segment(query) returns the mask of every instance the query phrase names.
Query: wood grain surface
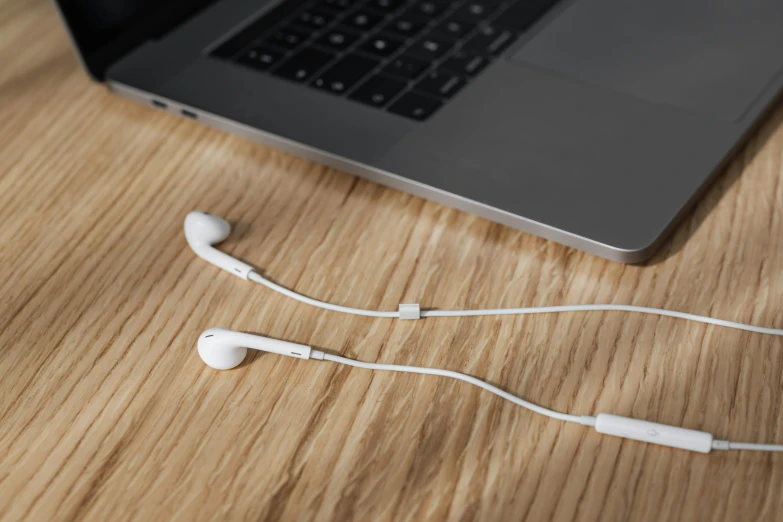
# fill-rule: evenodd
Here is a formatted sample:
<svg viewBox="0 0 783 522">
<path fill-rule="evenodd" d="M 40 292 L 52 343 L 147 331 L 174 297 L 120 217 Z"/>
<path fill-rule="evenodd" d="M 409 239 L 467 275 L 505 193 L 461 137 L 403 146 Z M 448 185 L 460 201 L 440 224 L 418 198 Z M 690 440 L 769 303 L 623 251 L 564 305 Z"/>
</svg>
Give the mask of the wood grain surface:
<svg viewBox="0 0 783 522">
<path fill-rule="evenodd" d="M 436 377 L 380 373 L 258 354 L 233 371 L 218 372 L 205 367 L 194 348 L 198 334 L 208 327 L 221 326 L 307 344 L 366 361 L 444 367 L 478 376 L 539 404 L 577 414 L 609 412 L 709 431 L 731 440 L 783 443 L 783 342 L 778 338 L 635 314 L 605 313 L 400 321 L 354 317 L 307 307 L 220 271 L 193 256 L 182 234 L 183 217 L 194 208 L 213 212 L 234 222 L 234 234 L 221 248 L 257 266 L 274 281 L 319 299 L 356 307 L 395 309 L 400 302 L 420 302 L 423 307 L 456 308 L 611 302 L 661 307 L 783 328 L 783 110 L 778 108 L 649 265 L 625 266 L 594 257 L 114 97 L 82 73 L 51 5 L 43 0 L 0 0 L 0 380 L 0 517 L 4 520 L 471 520 L 494 521 L 597 520 L 780 520 L 783 512 L 783 456 L 734 451 L 702 455 L 603 436 L 587 428 L 543 418 L 468 385 Z"/>
</svg>

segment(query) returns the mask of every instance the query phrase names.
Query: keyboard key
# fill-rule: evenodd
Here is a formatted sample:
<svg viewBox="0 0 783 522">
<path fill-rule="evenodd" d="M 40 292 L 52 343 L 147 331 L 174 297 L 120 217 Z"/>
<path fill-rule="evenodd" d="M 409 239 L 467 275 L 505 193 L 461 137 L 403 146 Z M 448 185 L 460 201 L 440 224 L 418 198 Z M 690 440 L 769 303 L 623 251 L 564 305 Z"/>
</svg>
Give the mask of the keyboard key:
<svg viewBox="0 0 783 522">
<path fill-rule="evenodd" d="M 396 102 L 389 107 L 389 111 L 402 116 L 420 121 L 427 119 L 431 115 L 442 105 L 440 101 L 413 93 L 406 93 L 399 98 Z"/>
<path fill-rule="evenodd" d="M 484 0 L 470 0 L 455 11 L 452 16 L 456 19 L 469 23 L 477 24 L 485 20 L 496 10 L 498 6 L 495 2 Z M 531 0 L 519 0 L 522 2 L 528 2 Z"/>
<path fill-rule="evenodd" d="M 372 106 L 381 107 L 385 105 L 406 86 L 406 82 L 396 79 L 380 75 L 372 77 L 361 85 L 349 98 Z"/>
<path fill-rule="evenodd" d="M 281 52 L 258 46 L 248 51 L 241 57 L 239 61 L 244 64 L 263 71 L 268 69 L 280 61 L 284 56 L 282 52 Z"/>
<path fill-rule="evenodd" d="M 433 28 L 432 34 L 447 39 L 457 40 L 464 36 L 475 28 L 475 24 L 473 23 L 460 20 L 451 15 L 449 16 Z"/>
<path fill-rule="evenodd" d="M 301 2 L 289 0 L 280 3 L 271 10 L 266 12 L 262 17 L 247 26 L 213 52 L 214 55 L 225 58 L 231 58 L 235 56 L 253 42 L 262 37 L 276 26 L 284 19 L 301 7 Z"/>
<path fill-rule="evenodd" d="M 284 28 L 273 34 L 266 42 L 280 48 L 290 50 L 294 49 L 304 42 L 308 37 L 307 33 L 297 29 L 289 28 Z"/>
<path fill-rule="evenodd" d="M 416 78 L 427 69 L 430 63 L 405 56 L 401 56 L 391 61 L 384 69 L 383 72 L 389 74 L 408 80 Z"/>
<path fill-rule="evenodd" d="M 357 4 L 360 0 L 322 0 L 317 6 L 321 8 L 331 10 L 336 12 L 345 11 L 351 8 L 352 6 Z M 282 3 L 288 3 L 292 0 L 287 0 Z"/>
<path fill-rule="evenodd" d="M 348 31 L 341 27 L 337 27 L 328 31 L 315 41 L 315 43 L 321 46 L 340 51 L 344 50 L 351 46 L 360 36 Z"/>
<path fill-rule="evenodd" d="M 451 45 L 449 42 L 438 38 L 427 36 L 412 44 L 405 54 L 411 57 L 427 61 L 433 60 L 438 58 L 444 54 L 450 49 Z"/>
<path fill-rule="evenodd" d="M 488 63 L 487 57 L 463 52 L 458 52 L 447 59 L 441 66 L 442 68 L 456 73 L 462 75 L 473 76 L 479 73 Z"/>
<path fill-rule="evenodd" d="M 498 27 L 519 32 L 527 30 L 552 7 L 556 4 L 558 0 L 518 0 L 518 2 L 499 15 L 492 23 Z"/>
<path fill-rule="evenodd" d="M 315 73 L 326 65 L 334 56 L 334 55 L 312 49 L 304 49 L 292 57 L 275 70 L 274 74 L 293 81 L 303 82 L 312 77 Z"/>
<path fill-rule="evenodd" d="M 442 99 L 448 99 L 459 91 L 465 84 L 464 79 L 451 73 L 443 71 L 433 71 L 422 78 L 414 88 L 417 92 Z"/>
<path fill-rule="evenodd" d="M 382 30 L 388 32 L 393 33 L 406 38 L 411 38 L 417 35 L 426 26 L 426 22 L 416 17 L 407 15 L 403 15 L 386 24 Z"/>
<path fill-rule="evenodd" d="M 403 43 L 402 41 L 382 35 L 378 35 L 368 39 L 360 48 L 364 52 L 378 56 L 382 58 L 389 57 L 397 51 Z"/>
<path fill-rule="evenodd" d="M 365 32 L 374 27 L 382 21 L 382 16 L 363 9 L 361 9 L 349 15 L 343 21 L 344 25 L 354 30 Z"/>
<path fill-rule="evenodd" d="M 370 0 L 364 4 L 370 8 L 376 10 L 386 13 L 392 12 L 404 5 L 406 0 Z"/>
<path fill-rule="evenodd" d="M 500 29 L 491 25 L 482 27 L 479 32 L 463 45 L 463 49 L 482 54 L 495 55 L 501 52 L 513 41 L 514 37 L 510 31 Z"/>
<path fill-rule="evenodd" d="M 336 14 L 332 11 L 315 8 L 311 8 L 299 14 L 292 22 L 294 24 L 301 27 L 318 30 L 324 28 L 335 18 Z"/>
<path fill-rule="evenodd" d="M 443 12 L 449 7 L 449 2 L 441 0 L 423 0 L 412 5 L 406 12 L 406 14 L 411 14 L 415 16 L 417 15 L 431 19 L 435 18 Z"/>
<path fill-rule="evenodd" d="M 379 63 L 371 59 L 359 56 L 351 53 L 343 58 L 324 73 L 323 73 L 312 83 L 316 87 L 337 94 L 342 94 L 348 90 L 370 72 Z"/>
</svg>

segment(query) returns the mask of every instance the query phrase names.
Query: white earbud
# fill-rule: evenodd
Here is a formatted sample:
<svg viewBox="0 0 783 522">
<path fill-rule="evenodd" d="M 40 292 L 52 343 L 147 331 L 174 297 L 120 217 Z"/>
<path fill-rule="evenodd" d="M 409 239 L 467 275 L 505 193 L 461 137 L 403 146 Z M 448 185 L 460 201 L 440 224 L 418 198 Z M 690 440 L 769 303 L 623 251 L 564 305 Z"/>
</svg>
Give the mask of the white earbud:
<svg viewBox="0 0 783 522">
<path fill-rule="evenodd" d="M 198 352 L 203 361 L 209 366 L 215 369 L 224 370 L 235 368 L 244 360 L 248 348 L 303 359 L 309 359 L 313 350 L 308 346 L 235 331 L 221 328 L 211 328 L 203 333 L 199 338 L 198 345 Z"/>
<path fill-rule="evenodd" d="M 247 281 L 249 274 L 253 271 L 253 267 L 234 258 L 216 249 L 213 245 L 222 242 L 230 235 L 231 227 L 227 221 L 207 213 L 195 211 L 189 213 L 185 219 L 184 230 L 187 242 L 196 255 L 208 262 Z"/>
</svg>

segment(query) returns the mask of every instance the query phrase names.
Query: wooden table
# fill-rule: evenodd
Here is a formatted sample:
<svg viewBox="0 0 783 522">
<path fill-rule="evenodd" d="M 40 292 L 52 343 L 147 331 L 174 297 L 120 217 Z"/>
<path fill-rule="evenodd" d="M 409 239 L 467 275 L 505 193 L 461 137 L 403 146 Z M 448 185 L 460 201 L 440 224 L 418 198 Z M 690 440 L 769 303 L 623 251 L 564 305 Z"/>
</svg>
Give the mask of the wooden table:
<svg viewBox="0 0 783 522">
<path fill-rule="evenodd" d="M 198 334 L 208 327 L 222 326 L 308 344 L 367 361 L 444 367 L 482 377 L 539 404 L 577 414 L 609 412 L 705 430 L 733 440 L 783 443 L 783 342 L 777 338 L 648 316 L 606 313 L 400 321 L 354 317 L 310 308 L 220 271 L 196 258 L 185 243 L 181 225 L 188 210 L 205 209 L 232 220 L 236 230 L 222 248 L 261 268 L 274 281 L 308 295 L 344 305 L 392 310 L 401 302 L 420 302 L 424 307 L 459 308 L 610 302 L 661 307 L 783 328 L 783 109 L 777 110 L 651 263 L 641 267 L 615 264 L 315 164 L 109 95 L 81 72 L 50 4 L 42 0 L 0 0 L 0 257 L 4 274 L 0 284 L 0 517 L 5 520 L 439 520 L 780 520 L 783 512 L 783 456 L 734 451 L 702 455 L 603 436 L 585 428 L 543 418 L 465 384 L 435 377 L 380 373 L 272 356 L 252 356 L 239 369 L 219 373 L 204 366 L 194 349 Z"/>
</svg>

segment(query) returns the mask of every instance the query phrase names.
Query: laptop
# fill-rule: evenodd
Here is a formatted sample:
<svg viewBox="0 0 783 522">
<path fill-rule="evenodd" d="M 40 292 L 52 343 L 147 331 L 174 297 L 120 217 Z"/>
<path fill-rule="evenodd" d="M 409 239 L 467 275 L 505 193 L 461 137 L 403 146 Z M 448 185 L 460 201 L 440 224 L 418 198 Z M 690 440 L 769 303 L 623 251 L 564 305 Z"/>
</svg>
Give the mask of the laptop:
<svg viewBox="0 0 783 522">
<path fill-rule="evenodd" d="M 87 72 L 123 97 L 285 150 L 355 175 L 616 261 L 635 263 L 649 258 L 783 90 L 783 1 L 772 0 L 362 0 L 58 0 L 57 5 Z"/>
</svg>

